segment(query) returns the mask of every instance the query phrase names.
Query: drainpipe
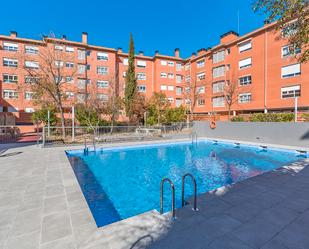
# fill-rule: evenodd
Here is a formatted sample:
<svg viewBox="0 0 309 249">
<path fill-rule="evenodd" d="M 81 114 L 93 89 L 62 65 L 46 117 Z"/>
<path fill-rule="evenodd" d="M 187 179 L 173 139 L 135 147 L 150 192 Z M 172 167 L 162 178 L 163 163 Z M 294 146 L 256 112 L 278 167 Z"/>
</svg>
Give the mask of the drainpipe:
<svg viewBox="0 0 309 249">
<path fill-rule="evenodd" d="M 264 51 L 264 113 L 267 113 L 267 89 L 268 81 L 267 83 L 268 77 L 268 33 L 266 28 L 265 30 L 265 34 Z"/>
</svg>

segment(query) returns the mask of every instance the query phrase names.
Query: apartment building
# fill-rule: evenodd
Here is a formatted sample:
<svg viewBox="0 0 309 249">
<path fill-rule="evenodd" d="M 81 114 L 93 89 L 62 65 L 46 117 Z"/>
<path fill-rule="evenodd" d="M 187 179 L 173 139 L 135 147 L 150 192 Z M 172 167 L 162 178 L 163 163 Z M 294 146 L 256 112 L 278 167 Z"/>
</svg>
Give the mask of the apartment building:
<svg viewBox="0 0 309 249">
<path fill-rule="evenodd" d="M 151 97 L 154 92 L 164 92 L 172 106 L 189 106 L 198 115 L 206 117 L 214 113 L 219 114 L 224 118 L 227 114 L 228 108 L 225 91 L 227 84 L 235 85 L 231 109 L 234 115 L 242 113 L 282 111 L 293 111 L 296 97 L 299 111 L 309 111 L 309 64 L 299 64 L 292 54 L 290 47 L 286 39 L 278 39 L 278 33 L 274 29 L 274 24 L 265 24 L 264 26 L 243 36 L 231 31 L 221 36 L 219 44 L 211 48 L 199 50 L 188 58 L 181 58 L 179 49 L 175 49 L 174 56 L 161 55 L 157 50 L 153 56 L 145 56 L 142 51 L 135 55 L 135 63 L 138 91 L 147 98 Z M 113 94 L 124 96 L 125 80 L 128 63 L 128 54 L 123 52 L 121 48 L 116 49 L 90 45 L 87 40 L 88 34 L 83 32 L 81 42 L 70 41 L 64 35 L 61 39 L 45 37 L 41 40 L 19 38 L 16 32 L 11 32 L 10 36 L 0 35 L 0 92 L 0 112 L 14 112 L 19 123 L 30 122 L 29 116 L 37 107 L 34 102 L 30 84 L 36 81 L 28 75 L 26 68 L 35 69 L 43 66 L 44 62 L 39 54 L 45 51 L 54 51 L 61 56 L 54 63 L 63 70 L 65 93 L 67 97 L 65 104 L 68 108 L 77 103 L 83 102 L 90 97 L 105 101 Z M 302 48 L 296 48 L 293 53 L 300 53 Z"/>
</svg>

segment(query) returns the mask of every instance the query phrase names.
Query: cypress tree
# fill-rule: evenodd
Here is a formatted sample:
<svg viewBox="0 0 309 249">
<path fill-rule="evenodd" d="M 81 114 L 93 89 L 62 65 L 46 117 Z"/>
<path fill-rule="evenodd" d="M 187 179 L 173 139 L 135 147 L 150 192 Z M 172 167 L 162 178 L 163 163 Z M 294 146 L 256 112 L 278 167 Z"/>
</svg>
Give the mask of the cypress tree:
<svg viewBox="0 0 309 249">
<path fill-rule="evenodd" d="M 129 118 L 131 120 L 133 114 L 132 111 L 132 107 L 134 99 L 136 95 L 137 85 L 137 83 L 135 75 L 135 60 L 134 43 L 132 33 L 130 33 L 129 56 L 128 54 L 128 68 L 125 83 L 126 81 L 125 90 L 125 106 L 126 114 Z"/>
</svg>

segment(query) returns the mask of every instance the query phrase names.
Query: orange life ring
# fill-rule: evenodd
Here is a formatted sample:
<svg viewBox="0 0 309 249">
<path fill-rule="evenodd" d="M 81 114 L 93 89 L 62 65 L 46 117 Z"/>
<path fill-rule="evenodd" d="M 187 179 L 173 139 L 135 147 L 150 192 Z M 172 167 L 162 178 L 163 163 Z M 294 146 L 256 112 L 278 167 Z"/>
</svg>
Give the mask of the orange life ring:
<svg viewBox="0 0 309 249">
<path fill-rule="evenodd" d="M 215 121 L 211 121 L 210 127 L 211 129 L 215 129 L 216 127 L 216 122 Z"/>
</svg>

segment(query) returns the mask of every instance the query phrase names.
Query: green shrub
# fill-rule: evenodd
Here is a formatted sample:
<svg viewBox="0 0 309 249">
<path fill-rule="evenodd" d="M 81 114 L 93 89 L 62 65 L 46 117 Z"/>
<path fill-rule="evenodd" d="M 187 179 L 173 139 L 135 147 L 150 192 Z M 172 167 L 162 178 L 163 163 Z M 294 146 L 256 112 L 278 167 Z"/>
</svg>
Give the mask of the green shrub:
<svg viewBox="0 0 309 249">
<path fill-rule="evenodd" d="M 309 122 L 309 113 L 304 113 L 302 114 L 302 118 L 303 118 L 305 122 Z"/>
<path fill-rule="evenodd" d="M 290 122 L 294 120 L 294 114 L 292 113 L 255 113 L 250 116 L 250 121 L 253 122 Z"/>
<path fill-rule="evenodd" d="M 48 111 L 50 111 L 50 126 L 55 126 L 57 122 L 56 109 L 53 107 L 43 107 L 42 109 L 35 111 L 32 115 L 32 119 L 34 123 L 42 123 L 45 125 L 49 124 L 48 123 Z"/>
<path fill-rule="evenodd" d="M 234 122 L 244 122 L 245 121 L 244 117 L 240 116 L 235 116 L 231 118 L 231 121 Z"/>
</svg>

